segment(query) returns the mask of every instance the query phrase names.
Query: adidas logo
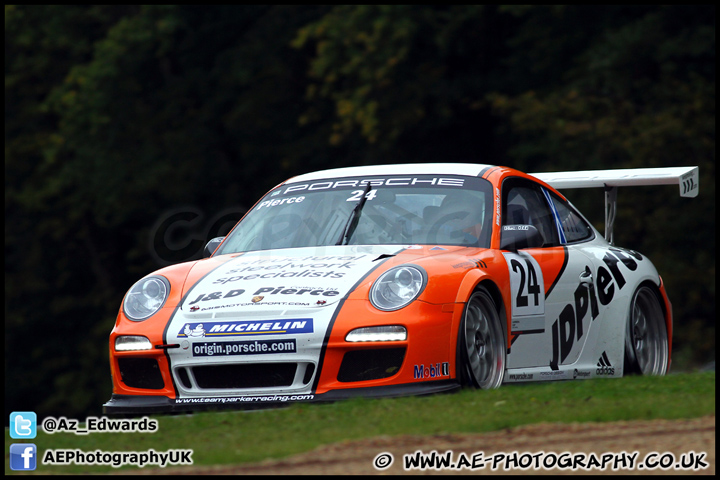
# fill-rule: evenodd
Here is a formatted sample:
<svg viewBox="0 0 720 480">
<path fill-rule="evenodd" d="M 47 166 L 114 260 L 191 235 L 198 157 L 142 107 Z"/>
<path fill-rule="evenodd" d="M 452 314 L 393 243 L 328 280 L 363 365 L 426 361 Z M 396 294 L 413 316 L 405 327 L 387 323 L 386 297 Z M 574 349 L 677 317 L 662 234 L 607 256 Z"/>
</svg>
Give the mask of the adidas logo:
<svg viewBox="0 0 720 480">
<path fill-rule="evenodd" d="M 616 370 L 612 366 L 605 351 L 604 351 L 598 361 L 597 366 L 596 375 L 614 375 Z"/>
</svg>

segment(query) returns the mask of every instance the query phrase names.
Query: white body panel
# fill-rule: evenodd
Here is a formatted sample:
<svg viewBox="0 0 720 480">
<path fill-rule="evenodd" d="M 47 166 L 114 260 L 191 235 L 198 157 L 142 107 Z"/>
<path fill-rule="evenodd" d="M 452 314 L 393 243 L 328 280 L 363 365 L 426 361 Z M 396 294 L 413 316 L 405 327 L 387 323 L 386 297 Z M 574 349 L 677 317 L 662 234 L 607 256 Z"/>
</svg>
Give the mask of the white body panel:
<svg viewBox="0 0 720 480">
<path fill-rule="evenodd" d="M 566 246 L 568 253 L 568 263 L 550 294 L 545 300 L 545 327 L 543 333 L 520 335 L 512 345 L 508 358 L 508 368 L 503 383 L 566 379 L 619 377 L 623 376 L 624 360 L 624 338 L 631 300 L 636 287 L 647 280 L 658 286 L 659 277 L 655 268 L 647 258 L 635 252 L 613 247 L 597 233 L 592 241 Z M 589 286 L 581 282 L 580 274 L 588 267 L 592 275 L 592 282 Z"/>
</svg>

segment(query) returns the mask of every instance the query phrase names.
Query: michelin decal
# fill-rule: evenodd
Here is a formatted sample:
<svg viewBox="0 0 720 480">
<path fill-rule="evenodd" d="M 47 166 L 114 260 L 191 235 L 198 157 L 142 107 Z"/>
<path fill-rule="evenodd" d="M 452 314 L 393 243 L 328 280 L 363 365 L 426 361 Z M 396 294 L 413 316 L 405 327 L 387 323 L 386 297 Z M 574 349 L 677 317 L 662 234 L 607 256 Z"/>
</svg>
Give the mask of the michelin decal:
<svg viewBox="0 0 720 480">
<path fill-rule="evenodd" d="M 313 321 L 310 317 L 303 319 L 294 319 L 271 322 L 259 321 L 239 321 L 215 323 L 208 325 L 208 330 L 205 329 L 203 324 L 186 323 L 179 334 L 177 338 L 200 337 L 234 336 L 249 335 L 271 335 L 275 334 L 280 335 L 306 333 L 313 333 Z"/>
</svg>

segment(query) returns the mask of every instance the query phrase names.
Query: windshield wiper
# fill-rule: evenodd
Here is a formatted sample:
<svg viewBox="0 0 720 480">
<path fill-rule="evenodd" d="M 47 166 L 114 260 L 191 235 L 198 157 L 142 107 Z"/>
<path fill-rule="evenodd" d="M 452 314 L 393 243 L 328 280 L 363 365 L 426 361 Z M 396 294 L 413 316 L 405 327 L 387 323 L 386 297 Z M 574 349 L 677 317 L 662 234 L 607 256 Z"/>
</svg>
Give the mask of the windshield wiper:
<svg viewBox="0 0 720 480">
<path fill-rule="evenodd" d="M 355 230 L 359 221 L 359 215 L 364 205 L 367 200 L 367 196 L 371 189 L 371 185 L 369 181 L 361 198 L 353 209 L 340 237 L 336 243 L 336 245 L 343 245 L 351 237 Z"/>
</svg>

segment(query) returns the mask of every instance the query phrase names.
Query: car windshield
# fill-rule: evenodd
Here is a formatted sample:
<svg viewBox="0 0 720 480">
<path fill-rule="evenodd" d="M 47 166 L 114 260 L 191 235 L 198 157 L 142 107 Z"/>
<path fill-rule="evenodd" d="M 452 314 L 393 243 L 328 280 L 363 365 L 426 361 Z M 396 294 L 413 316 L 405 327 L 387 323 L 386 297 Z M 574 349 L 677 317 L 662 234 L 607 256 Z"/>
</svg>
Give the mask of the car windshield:
<svg viewBox="0 0 720 480">
<path fill-rule="evenodd" d="M 387 245 L 398 244 L 451 245 L 489 247 L 491 230 L 492 206 L 492 188 L 488 181 L 475 177 L 426 175 L 406 176 L 397 175 L 378 178 L 331 178 L 309 182 L 284 184 L 266 194 L 231 232 L 219 250 L 218 254 L 285 248 L 334 245 L 340 243 L 355 245 Z M 355 212 L 356 221 L 350 219 L 364 194 L 367 200 Z"/>
</svg>

